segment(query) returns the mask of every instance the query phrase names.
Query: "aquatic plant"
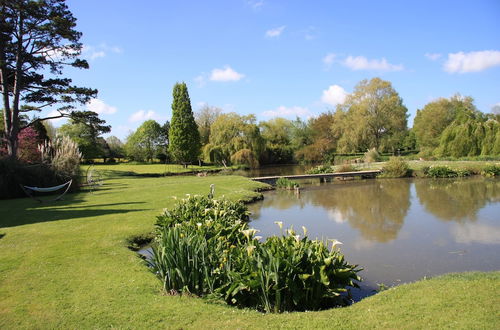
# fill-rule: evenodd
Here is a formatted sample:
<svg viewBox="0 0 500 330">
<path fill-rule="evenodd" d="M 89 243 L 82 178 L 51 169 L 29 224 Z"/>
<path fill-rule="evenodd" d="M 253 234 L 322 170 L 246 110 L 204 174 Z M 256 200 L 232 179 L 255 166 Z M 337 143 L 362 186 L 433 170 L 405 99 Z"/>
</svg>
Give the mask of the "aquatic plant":
<svg viewBox="0 0 500 330">
<path fill-rule="evenodd" d="M 426 175 L 433 178 L 447 178 L 458 177 L 458 172 L 453 169 L 447 166 L 432 166 L 427 169 L 427 171 Z"/>
<path fill-rule="evenodd" d="M 488 177 L 499 176 L 500 174 L 500 165 L 496 164 L 491 164 L 493 165 L 489 165 L 485 166 L 483 170 L 481 171 L 481 175 Z"/>
<path fill-rule="evenodd" d="M 186 293 L 223 299 L 229 304 L 244 307 L 252 307 L 265 312 L 280 312 L 298 310 L 314 310 L 344 304 L 347 298 L 340 294 L 346 291 L 346 286 L 357 287 L 357 281 L 361 280 L 357 274 L 360 270 L 357 266 L 348 264 L 341 253 L 335 248 L 336 240 L 330 250 L 324 242 L 307 238 L 305 227 L 302 237 L 289 228 L 280 236 L 274 236 L 261 243 L 256 230 L 248 227 L 247 219 L 248 211 L 243 204 L 224 200 L 218 201 L 196 196 L 182 200 L 171 210 L 166 210 L 157 220 L 157 236 L 153 245 L 152 269 L 162 281 L 165 291 L 172 293 Z"/>
<path fill-rule="evenodd" d="M 277 179 L 276 183 L 276 187 L 284 189 L 293 189 L 297 187 L 299 187 L 299 185 L 297 182 L 284 177 L 281 177 Z"/>
</svg>

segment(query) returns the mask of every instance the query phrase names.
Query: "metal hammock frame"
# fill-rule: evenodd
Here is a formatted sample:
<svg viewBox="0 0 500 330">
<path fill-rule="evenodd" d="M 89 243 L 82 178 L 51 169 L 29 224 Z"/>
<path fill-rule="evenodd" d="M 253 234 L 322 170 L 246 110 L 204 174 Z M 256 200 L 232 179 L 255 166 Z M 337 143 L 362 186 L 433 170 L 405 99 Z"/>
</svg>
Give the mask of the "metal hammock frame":
<svg viewBox="0 0 500 330">
<path fill-rule="evenodd" d="M 34 187 L 22 185 L 20 185 L 23 191 L 31 198 L 41 203 L 45 202 L 32 194 L 35 192 L 53 192 L 61 189 L 67 186 L 63 193 L 58 196 L 54 199 L 52 200 L 48 200 L 48 202 L 56 201 L 61 200 L 64 195 L 68 192 L 71 186 L 73 180 L 71 180 L 63 184 L 56 186 L 43 188 L 39 187 Z"/>
</svg>

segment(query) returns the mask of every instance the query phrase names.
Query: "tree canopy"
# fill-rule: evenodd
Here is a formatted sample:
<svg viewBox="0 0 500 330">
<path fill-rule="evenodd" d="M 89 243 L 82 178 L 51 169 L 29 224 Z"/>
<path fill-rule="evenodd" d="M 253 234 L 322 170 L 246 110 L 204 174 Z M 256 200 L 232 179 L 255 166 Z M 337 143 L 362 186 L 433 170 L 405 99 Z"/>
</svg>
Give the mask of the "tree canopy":
<svg viewBox="0 0 500 330">
<path fill-rule="evenodd" d="M 75 104 L 84 104 L 97 94 L 96 90 L 73 85 L 72 80 L 66 77 L 61 78 L 63 67 L 88 68 L 88 62 L 79 58 L 83 46 L 79 41 L 81 33 L 75 30 L 76 20 L 63 0 L 42 0 L 38 1 L 22 0 L 1 0 L 0 5 L 0 80 L 4 117 L 4 133 L 7 143 L 8 154 L 12 158 L 16 158 L 18 145 L 18 135 L 21 130 L 32 125 L 36 122 L 52 118 L 69 117 L 75 112 Z M 43 118 L 39 116 L 39 112 L 47 106 L 57 110 L 58 114 Z M 20 122 L 20 117 L 27 114 L 32 114 L 28 122 L 24 124 Z"/>
<path fill-rule="evenodd" d="M 338 117 L 338 121 L 333 128 L 335 135 L 341 136 L 338 142 L 338 149 L 343 152 L 354 152 L 365 151 L 374 147 L 378 150 L 385 150 L 390 151 L 394 150 L 403 139 L 406 133 L 407 127 L 407 109 L 403 104 L 402 100 L 389 81 L 385 81 L 379 78 L 374 78 L 370 80 L 364 80 L 357 84 L 353 93 L 348 95 L 345 102 L 337 107 Z"/>
<path fill-rule="evenodd" d="M 125 148 L 127 155 L 132 159 L 136 161 L 142 161 L 146 160 L 152 162 L 159 152 L 161 152 L 164 146 L 164 140 L 165 142 L 162 126 L 154 120 L 147 120 L 133 133 L 127 138 L 127 142 Z"/>
</svg>

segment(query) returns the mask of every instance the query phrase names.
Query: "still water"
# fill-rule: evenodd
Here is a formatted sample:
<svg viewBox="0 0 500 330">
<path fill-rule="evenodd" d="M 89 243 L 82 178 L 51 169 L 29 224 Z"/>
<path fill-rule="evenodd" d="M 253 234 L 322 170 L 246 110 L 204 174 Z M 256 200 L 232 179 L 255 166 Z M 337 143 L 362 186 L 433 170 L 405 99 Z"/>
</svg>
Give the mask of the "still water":
<svg viewBox="0 0 500 330">
<path fill-rule="evenodd" d="M 280 230 L 274 221 L 282 221 L 285 227 L 292 227 L 301 234 L 303 225 L 307 228 L 309 238 L 337 239 L 344 244 L 339 247 L 349 263 L 358 264 L 364 268 L 360 274 L 363 279 L 362 290 L 353 292 L 355 298 L 359 299 L 370 294 L 381 283 L 391 286 L 445 273 L 478 270 L 487 271 L 500 269 L 500 179 L 475 177 L 464 179 L 378 179 L 304 185 L 299 195 L 291 191 L 278 190 L 265 193 L 265 200 L 248 205 L 252 213 L 250 226 L 259 230 L 259 236 L 280 235 Z"/>
</svg>

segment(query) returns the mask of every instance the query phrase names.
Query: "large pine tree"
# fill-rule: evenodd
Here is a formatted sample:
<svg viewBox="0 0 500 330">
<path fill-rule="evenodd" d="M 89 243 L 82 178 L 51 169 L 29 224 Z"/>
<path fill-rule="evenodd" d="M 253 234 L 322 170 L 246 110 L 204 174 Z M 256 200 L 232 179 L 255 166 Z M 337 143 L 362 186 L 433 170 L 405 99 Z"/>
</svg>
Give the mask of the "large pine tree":
<svg viewBox="0 0 500 330">
<path fill-rule="evenodd" d="M 176 83 L 173 89 L 172 118 L 169 134 L 169 151 L 174 161 L 185 164 L 193 162 L 197 160 L 199 155 L 201 146 L 199 133 L 197 125 L 194 119 L 187 87 L 185 83 Z"/>
</svg>

